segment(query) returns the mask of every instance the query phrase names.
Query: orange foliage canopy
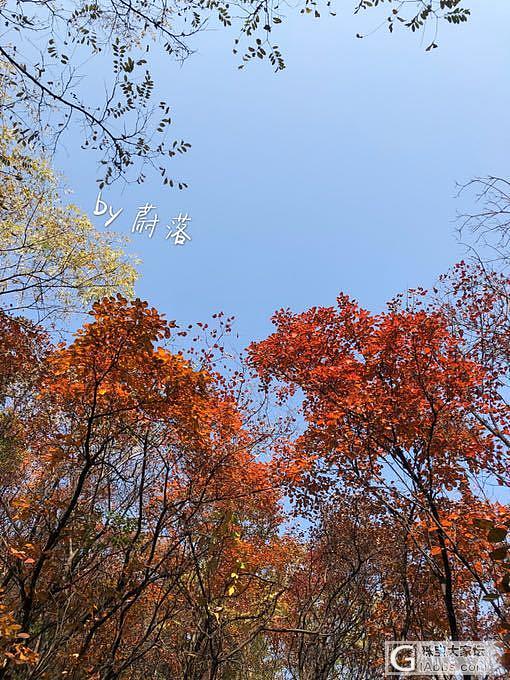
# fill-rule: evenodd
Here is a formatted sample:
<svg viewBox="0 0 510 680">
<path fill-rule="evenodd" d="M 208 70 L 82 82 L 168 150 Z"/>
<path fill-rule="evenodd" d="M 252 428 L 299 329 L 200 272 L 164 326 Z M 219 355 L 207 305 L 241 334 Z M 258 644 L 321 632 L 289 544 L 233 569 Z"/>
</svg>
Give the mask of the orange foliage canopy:
<svg viewBox="0 0 510 680">
<path fill-rule="evenodd" d="M 308 427 L 292 452 L 287 471 L 304 475 L 322 463 L 342 474 L 356 461 L 356 474 L 377 476 L 390 459 L 400 460 L 399 466 L 411 465 L 414 474 L 423 476 L 424 483 L 438 489 L 466 488 L 466 472 L 482 469 L 489 461 L 494 465 L 494 451 L 491 439 L 472 415 L 486 373 L 479 365 L 463 355 L 457 339 L 449 333 L 446 318 L 438 312 L 430 313 L 420 309 L 406 310 L 395 306 L 385 313 L 372 315 L 344 296 L 339 296 L 337 308 L 313 308 L 302 315 L 283 310 L 274 315 L 277 331 L 267 339 L 250 347 L 250 357 L 261 378 L 267 382 L 273 379 L 282 383 L 281 395 L 300 389 L 304 395 L 304 414 Z M 316 487 L 309 478 L 312 490 Z"/>
<path fill-rule="evenodd" d="M 466 350 L 458 336 L 451 333 L 448 316 L 440 310 L 423 310 L 418 293 L 413 304 L 404 309 L 396 300 L 384 313 L 373 315 L 342 294 L 333 308 L 313 308 L 299 315 L 283 309 L 274 316 L 276 331 L 268 339 L 250 346 L 250 361 L 267 385 L 276 380 L 281 399 L 300 391 L 303 396 L 303 413 L 307 429 L 282 452 L 279 464 L 290 491 L 311 514 L 329 497 L 335 499 L 344 490 L 368 493 L 407 531 L 398 544 L 426 556 L 427 578 L 436 582 L 436 591 L 444 604 L 440 628 L 456 640 L 472 625 L 466 619 L 466 594 L 473 585 L 489 596 L 490 562 L 481 570 L 480 559 L 488 559 L 482 536 L 472 531 L 475 518 L 486 515 L 496 517 L 498 511 L 476 496 L 476 474 L 503 476 L 507 465 L 505 454 L 479 416 L 490 409 L 482 399 L 491 376 Z M 498 616 L 505 616 L 494 600 L 489 598 Z"/>
<path fill-rule="evenodd" d="M 32 395 L 21 415 L 23 452 L 14 476 L 3 485 L 1 520 L 6 549 L 2 549 L 6 605 L 20 629 L 30 633 L 30 644 L 38 654 L 33 677 L 54 678 L 65 671 L 77 678 L 144 678 L 157 671 L 168 677 L 197 677 L 208 668 L 233 663 L 258 630 L 267 626 L 281 594 L 283 567 L 290 541 L 280 533 L 281 512 L 269 465 L 258 459 L 259 432 L 245 430 L 242 416 L 229 389 L 207 365 L 196 369 L 184 356 L 160 345 L 170 337 L 172 325 L 142 301 L 129 302 L 120 297 L 102 300 L 93 307 L 92 321 L 79 330 L 73 343 L 50 351 L 39 372 Z"/>
<path fill-rule="evenodd" d="M 240 680 L 245 672 L 261 678 L 295 677 L 329 680 L 334 673 L 352 673 L 369 680 L 380 677 L 383 639 L 482 639 L 510 631 L 501 597 L 509 594 L 507 537 L 508 508 L 485 499 L 478 486 L 483 478 L 507 480 L 505 405 L 501 388 L 503 346 L 486 362 L 477 343 L 470 346 L 456 328 L 451 308 L 423 309 L 418 296 L 407 309 L 394 301 L 383 314 L 371 314 L 343 295 L 335 306 L 296 314 L 283 310 L 275 314 L 276 333 L 249 348 L 249 360 L 268 390 L 273 385 L 280 400 L 303 395 L 303 431 L 292 440 L 262 419 L 246 395 L 242 371 L 232 380 L 216 372 L 213 349 L 184 353 L 171 348 L 174 326 L 144 302 L 110 297 L 95 304 L 90 318 L 69 345 L 51 346 L 45 334 L 22 319 L 0 316 L 0 344 L 6 358 L 0 366 L 0 527 L 1 531 L 0 678 L 98 680 L 140 680 L 150 677 Z M 308 532 L 286 534 L 282 498 L 284 490 L 296 502 L 292 511 L 313 521 Z"/>
</svg>

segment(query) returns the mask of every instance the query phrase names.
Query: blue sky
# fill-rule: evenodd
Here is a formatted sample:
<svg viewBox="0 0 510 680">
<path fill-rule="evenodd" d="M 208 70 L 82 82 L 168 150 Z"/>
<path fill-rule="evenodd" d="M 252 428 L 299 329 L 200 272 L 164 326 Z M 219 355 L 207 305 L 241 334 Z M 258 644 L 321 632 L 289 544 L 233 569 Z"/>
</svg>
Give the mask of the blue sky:
<svg viewBox="0 0 510 680">
<path fill-rule="evenodd" d="M 151 201 L 161 220 L 152 239 L 135 233 L 128 250 L 144 259 L 136 293 L 182 324 L 206 319 L 218 310 L 235 315 L 240 347 L 269 333 L 271 312 L 282 306 L 298 311 L 313 305 L 332 305 L 339 290 L 348 293 L 375 311 L 396 293 L 414 285 L 431 286 L 438 274 L 463 255 L 453 235 L 455 211 L 467 207 L 455 197 L 455 184 L 481 174 L 509 175 L 510 141 L 508 131 L 510 96 L 508 85 L 510 4 L 504 0 L 471 0 L 472 20 L 467 26 L 441 28 L 438 49 L 426 54 L 420 37 L 402 32 L 391 36 L 384 29 L 360 41 L 355 34 L 378 24 L 381 14 L 367 12 L 364 18 L 350 16 L 350 2 L 338 2 L 337 16 L 314 19 L 289 12 L 289 20 L 275 36 L 286 57 L 287 70 L 275 75 L 267 63 L 255 62 L 240 71 L 231 52 L 233 36 L 220 29 L 202 33 L 195 46 L 198 52 L 182 66 L 162 58 L 153 70 L 162 96 L 172 105 L 174 136 L 192 142 L 191 152 L 174 165 L 174 174 L 188 182 L 191 188 L 182 192 L 161 187 L 157 178 L 145 185 L 124 187 L 119 183 L 104 191 L 104 199 L 123 212 L 113 225 L 120 234 L 129 235 L 138 206 Z M 91 215 L 97 194 L 95 158 L 67 145 L 56 160 L 74 192 L 74 201 Z M 166 223 L 182 211 L 193 217 L 189 229 L 193 241 L 180 248 L 164 238 Z"/>
</svg>

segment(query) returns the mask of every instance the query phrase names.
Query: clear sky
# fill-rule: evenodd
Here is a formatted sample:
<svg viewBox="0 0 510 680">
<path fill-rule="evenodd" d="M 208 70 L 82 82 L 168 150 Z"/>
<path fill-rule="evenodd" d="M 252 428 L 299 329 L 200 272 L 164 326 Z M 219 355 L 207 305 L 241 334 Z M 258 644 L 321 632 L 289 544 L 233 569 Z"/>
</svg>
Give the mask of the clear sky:
<svg viewBox="0 0 510 680">
<path fill-rule="evenodd" d="M 354 35 L 377 24 L 382 14 L 367 12 L 364 18 L 350 16 L 351 2 L 337 0 L 337 16 L 314 19 L 289 12 L 289 20 L 275 36 L 286 57 L 287 70 L 275 75 L 268 64 L 258 61 L 239 71 L 231 51 L 233 36 L 219 29 L 202 34 L 196 44 L 197 52 L 182 66 L 163 58 L 154 71 L 161 95 L 173 106 L 173 135 L 193 143 L 192 151 L 175 165 L 173 173 L 191 184 L 187 191 L 169 190 L 155 181 L 125 188 L 119 183 L 104 191 L 104 199 L 123 212 L 112 226 L 127 236 L 139 206 L 149 201 L 156 206 L 160 222 L 152 239 L 145 234 L 134 234 L 128 250 L 143 257 L 137 294 L 180 323 L 205 320 L 218 309 L 236 316 L 240 347 L 270 332 L 269 317 L 276 308 L 289 306 L 296 311 L 315 305 L 332 305 L 339 291 L 346 291 L 370 309 L 379 310 L 392 295 L 414 285 L 431 286 L 438 274 L 462 256 L 453 234 L 455 212 L 465 206 L 455 196 L 455 183 L 486 174 L 510 175 L 508 122 L 510 99 L 508 83 L 510 4 L 507 0 L 471 0 L 472 18 L 467 26 L 441 28 L 438 49 L 426 54 L 420 37 L 403 32 L 391 36 L 383 29 L 360 41 Z M 75 194 L 74 201 L 91 214 L 97 194 L 95 158 L 69 146 L 69 155 L 62 151 L 57 160 Z M 188 230 L 193 240 L 180 248 L 165 238 L 166 224 L 181 211 L 193 217 Z M 102 229 L 100 217 L 93 220 Z"/>
</svg>

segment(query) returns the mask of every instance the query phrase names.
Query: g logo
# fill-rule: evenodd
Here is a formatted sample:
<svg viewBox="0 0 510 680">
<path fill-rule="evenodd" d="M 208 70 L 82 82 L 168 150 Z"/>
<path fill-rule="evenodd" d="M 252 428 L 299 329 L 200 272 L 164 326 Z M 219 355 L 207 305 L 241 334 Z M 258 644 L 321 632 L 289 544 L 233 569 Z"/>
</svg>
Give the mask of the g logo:
<svg viewBox="0 0 510 680">
<path fill-rule="evenodd" d="M 400 672 L 413 672 L 415 669 L 415 658 L 413 645 L 403 644 L 393 648 L 390 654 L 391 667 Z M 404 650 L 409 650 L 411 653 L 406 656 L 400 658 L 400 664 L 397 656 Z M 401 665 L 402 662 L 409 664 L 405 666 Z"/>
</svg>

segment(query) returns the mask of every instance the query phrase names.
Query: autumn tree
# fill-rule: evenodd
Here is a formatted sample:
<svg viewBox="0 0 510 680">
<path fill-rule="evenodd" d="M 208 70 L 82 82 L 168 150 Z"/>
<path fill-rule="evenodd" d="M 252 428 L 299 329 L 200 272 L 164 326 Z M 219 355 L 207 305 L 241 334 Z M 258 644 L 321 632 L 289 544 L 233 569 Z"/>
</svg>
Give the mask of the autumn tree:
<svg viewBox="0 0 510 680">
<path fill-rule="evenodd" d="M 372 495 L 342 487 L 318 511 L 318 516 L 302 542 L 287 591 L 278 610 L 277 629 L 286 633 L 274 638 L 275 655 L 282 660 L 290 677 L 302 680 L 333 680 L 347 677 L 362 680 L 381 677 L 385 640 L 438 640 L 450 637 L 448 618 L 444 614 L 440 554 L 437 543 L 437 527 L 420 520 L 420 513 L 411 505 L 397 515 Z M 488 591 L 485 601 L 480 599 L 480 589 L 493 589 L 493 583 L 502 583 L 502 570 L 494 566 L 494 539 L 488 540 L 478 526 L 482 516 L 490 513 L 494 523 L 501 525 L 509 514 L 504 507 L 495 508 L 489 503 L 460 503 L 451 501 L 444 504 L 442 526 L 449 531 L 451 550 L 461 557 L 455 563 L 454 586 L 459 607 L 459 622 L 468 639 L 499 638 L 499 619 L 486 604 L 495 597 Z"/>
<path fill-rule="evenodd" d="M 288 612 L 299 616 L 302 633 L 279 643 L 288 651 L 289 666 L 295 677 L 340 677 L 347 661 L 349 678 L 377 671 L 383 639 L 500 638 L 508 647 L 510 635 L 507 610 L 510 591 L 508 576 L 508 506 L 495 500 L 491 486 L 508 486 L 508 196 L 504 180 L 491 178 L 470 185 L 480 188 L 481 210 L 461 218 L 464 234 L 472 232 L 471 257 L 453 267 L 430 294 L 420 290 L 398 297 L 382 315 L 372 315 L 341 295 L 336 308 L 314 309 L 301 315 L 282 310 L 275 317 L 277 332 L 267 340 L 251 347 L 252 362 L 268 385 L 274 380 L 282 397 L 304 394 L 305 433 L 282 449 L 278 463 L 299 512 L 303 512 L 314 521 L 300 569 L 307 579 L 297 580 L 294 603 Z M 353 548 L 358 559 L 364 558 L 355 582 L 362 588 L 354 593 L 343 579 Z M 352 653 L 360 651 L 333 621 L 349 622 L 348 631 L 371 643 L 357 659 Z M 357 543 L 349 547 L 352 526 L 362 526 Z M 346 613 L 354 611 L 367 612 L 354 626 Z M 363 504 L 353 502 L 352 491 L 362 494 Z M 504 666 L 510 666 L 508 650 L 503 657 Z M 316 625 L 302 625 L 307 619 Z"/>
<path fill-rule="evenodd" d="M 131 296 L 136 275 L 133 262 L 124 254 L 119 241 L 113 234 L 97 231 L 86 216 L 75 207 L 64 202 L 62 186 L 46 161 L 36 157 L 25 147 L 19 145 L 14 131 L 4 125 L 0 130 L 0 303 L 5 311 L 16 313 L 23 311 L 41 319 L 87 307 L 96 299 L 119 291 Z"/>
<path fill-rule="evenodd" d="M 478 397 L 472 407 L 473 417 L 495 442 L 495 446 L 504 454 L 508 453 L 510 442 L 508 435 L 508 395 L 510 359 L 509 340 L 510 334 L 508 261 L 510 199 L 507 181 L 499 177 L 490 176 L 476 179 L 461 188 L 461 194 L 474 193 L 476 199 L 474 209 L 459 214 L 459 237 L 467 249 L 466 258 L 457 264 L 441 277 L 430 298 L 430 307 L 440 311 L 448 320 L 450 330 L 455 336 L 463 355 L 484 367 L 484 381 L 479 385 Z M 498 568 L 492 582 L 492 592 L 487 596 L 499 603 L 500 610 L 508 609 L 509 585 L 506 576 L 508 568 L 508 546 L 505 541 L 509 524 L 503 517 L 481 512 L 475 521 L 479 533 L 493 545 L 489 557 Z M 510 484 L 507 467 L 499 469 L 489 464 L 488 471 L 494 481 L 506 490 Z M 508 622 L 503 615 L 500 622 L 507 649 L 504 659 L 506 667 L 510 667 L 510 639 Z"/>
<path fill-rule="evenodd" d="M 22 434 L 23 430 L 23 419 L 28 412 L 33 395 L 34 386 L 39 378 L 41 364 L 46 354 L 48 343 L 44 332 L 28 320 L 20 317 L 13 317 L 0 311 L 0 355 L 2 359 L 0 363 L 0 489 L 17 468 L 23 456 Z"/>
<path fill-rule="evenodd" d="M 379 676 L 378 662 L 382 637 L 379 632 L 372 634 L 371 626 L 377 601 L 381 598 L 381 581 L 377 567 L 387 556 L 390 546 L 387 539 L 392 527 L 377 522 L 376 512 L 371 513 L 364 499 L 351 493 L 346 493 L 320 508 L 318 519 L 302 539 L 286 594 L 279 609 L 277 623 L 283 633 L 274 639 L 275 654 L 284 661 L 289 677 L 301 680 L 326 680 L 343 677 L 368 680 Z"/>
<path fill-rule="evenodd" d="M 508 436 L 508 399 L 510 346 L 509 341 L 510 320 L 508 310 L 510 280 L 505 270 L 486 261 L 478 254 L 458 263 L 442 277 L 431 301 L 431 308 L 440 309 L 447 319 L 452 333 L 457 337 L 460 349 L 465 357 L 479 363 L 484 369 L 484 378 L 479 387 L 478 399 L 473 403 L 472 412 L 477 421 L 494 439 L 499 450 L 508 452 L 510 443 Z M 494 469 L 492 471 L 500 485 L 508 486 L 510 482 L 507 469 Z"/>
<path fill-rule="evenodd" d="M 469 505 L 483 502 L 477 495 L 477 482 L 483 474 L 502 474 L 508 464 L 506 454 L 476 416 L 486 372 L 474 359 L 465 356 L 457 338 L 450 332 L 447 317 L 440 312 L 421 309 L 419 292 L 413 307 L 394 301 L 385 312 L 374 316 L 344 295 L 339 296 L 336 307 L 312 309 L 299 315 L 283 309 L 275 315 L 276 332 L 266 340 L 251 346 L 251 360 L 267 384 L 276 379 L 284 396 L 299 390 L 304 394 L 303 411 L 307 426 L 305 431 L 281 457 L 280 467 L 297 502 L 308 513 L 340 486 L 362 490 L 378 500 L 401 524 L 426 525 L 435 538 L 427 550 L 434 563 L 429 565 L 429 575 L 435 579 L 447 631 L 452 639 L 461 639 L 469 629 L 463 620 L 464 605 L 458 581 L 466 571 L 484 596 L 489 593 L 473 566 L 477 558 L 455 530 L 450 503 L 455 496 Z"/>
<path fill-rule="evenodd" d="M 94 306 L 92 321 L 79 331 L 73 344 L 48 351 L 31 401 L 20 418 L 19 436 L 22 454 L 13 473 L 3 481 L 1 510 L 2 536 L 1 561 L 3 600 L 37 659 L 15 671 L 18 678 L 130 678 L 163 677 L 201 678 L 243 677 L 245 653 L 269 625 L 285 585 L 285 559 L 293 544 L 281 531 L 281 512 L 270 466 L 257 458 L 261 433 L 243 428 L 243 417 L 226 385 L 205 367 L 195 369 L 184 356 L 161 345 L 173 327 L 145 303 L 107 298 Z M 0 677 L 9 677 L 16 660 L 6 657 Z"/>
<path fill-rule="evenodd" d="M 0 355 L 3 359 L 0 363 L 0 504 L 3 504 L 3 490 L 10 484 L 13 477 L 17 475 L 23 456 L 22 434 L 24 430 L 23 417 L 30 402 L 34 386 L 39 376 L 38 366 L 45 355 L 46 341 L 44 334 L 26 319 L 14 318 L 3 313 L 0 316 Z M 25 644 L 29 636 L 20 624 L 4 599 L 4 591 L 0 589 L 0 669 L 7 664 L 18 666 L 35 663 L 38 655 Z M 4 553 L 7 545 L 3 538 L 1 551 Z"/>
</svg>

